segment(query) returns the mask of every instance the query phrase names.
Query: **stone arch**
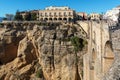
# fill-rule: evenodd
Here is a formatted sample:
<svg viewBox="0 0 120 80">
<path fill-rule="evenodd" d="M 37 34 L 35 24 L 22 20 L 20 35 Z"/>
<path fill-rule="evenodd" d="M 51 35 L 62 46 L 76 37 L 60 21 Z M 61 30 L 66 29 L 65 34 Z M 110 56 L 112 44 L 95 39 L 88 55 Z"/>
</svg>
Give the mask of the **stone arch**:
<svg viewBox="0 0 120 80">
<path fill-rule="evenodd" d="M 95 48 L 94 50 L 93 48 L 91 57 L 90 70 L 90 80 L 95 80 L 95 63 L 97 55 L 96 56 Z"/>
<path fill-rule="evenodd" d="M 51 18 L 49 18 L 49 20 L 54 20 Z"/>
<path fill-rule="evenodd" d="M 48 18 L 44 18 L 44 20 L 48 20 Z"/>
<path fill-rule="evenodd" d="M 104 74 L 107 73 L 107 72 L 110 68 L 113 62 L 114 58 L 113 50 L 112 49 L 112 45 L 110 41 L 108 41 L 105 43 L 104 52 L 102 55 L 102 70 Z"/>
<path fill-rule="evenodd" d="M 67 18 L 63 18 L 63 20 L 67 21 Z"/>
<path fill-rule="evenodd" d="M 54 18 L 54 20 L 57 20 L 57 18 Z"/>
<path fill-rule="evenodd" d="M 69 21 L 72 21 L 72 18 L 68 18 Z"/>
<path fill-rule="evenodd" d="M 58 20 L 62 20 L 62 18 L 58 18 Z"/>
</svg>

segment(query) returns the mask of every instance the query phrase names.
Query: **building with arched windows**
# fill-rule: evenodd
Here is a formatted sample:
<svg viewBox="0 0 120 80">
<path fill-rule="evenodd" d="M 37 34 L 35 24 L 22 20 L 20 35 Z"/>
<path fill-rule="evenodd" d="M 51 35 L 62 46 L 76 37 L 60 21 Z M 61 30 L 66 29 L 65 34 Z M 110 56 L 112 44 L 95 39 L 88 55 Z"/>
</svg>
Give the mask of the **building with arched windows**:
<svg viewBox="0 0 120 80">
<path fill-rule="evenodd" d="M 46 7 L 45 10 L 39 10 L 39 16 L 38 14 L 39 18 L 38 20 L 41 21 L 74 21 L 76 14 L 75 16 L 75 11 L 71 9 L 68 7 L 59 7 L 49 6 L 51 7 Z"/>
<path fill-rule="evenodd" d="M 33 21 L 39 21 L 54 22 L 62 22 L 60 21 L 65 22 L 63 21 L 68 22 L 73 22 L 77 20 L 87 20 L 88 16 L 87 13 L 83 12 L 77 12 L 74 10 L 66 6 L 61 7 L 49 6 L 51 7 L 47 7 L 43 10 L 35 10 L 25 11 L 19 12 L 21 16 L 22 15 L 23 20 L 25 20 L 25 18 L 28 14 L 32 14 L 30 15 L 36 18 L 34 19 L 31 20 Z"/>
</svg>

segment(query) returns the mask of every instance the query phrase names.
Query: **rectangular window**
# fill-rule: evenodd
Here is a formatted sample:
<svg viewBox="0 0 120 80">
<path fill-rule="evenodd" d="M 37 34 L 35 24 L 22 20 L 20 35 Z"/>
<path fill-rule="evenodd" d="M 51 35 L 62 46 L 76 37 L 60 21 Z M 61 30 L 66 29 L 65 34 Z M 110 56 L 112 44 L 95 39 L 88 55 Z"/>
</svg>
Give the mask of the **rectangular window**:
<svg viewBox="0 0 120 80">
<path fill-rule="evenodd" d="M 49 14 L 51 17 L 51 12 Z"/>
<path fill-rule="evenodd" d="M 56 15 L 56 12 L 53 14 Z"/>
<path fill-rule="evenodd" d="M 69 12 L 69 17 L 71 14 L 71 12 Z"/>
<path fill-rule="evenodd" d="M 47 14 L 48 13 L 45 13 L 45 17 Z"/>
<path fill-rule="evenodd" d="M 66 14 L 66 12 L 64 12 L 64 17 Z"/>
</svg>

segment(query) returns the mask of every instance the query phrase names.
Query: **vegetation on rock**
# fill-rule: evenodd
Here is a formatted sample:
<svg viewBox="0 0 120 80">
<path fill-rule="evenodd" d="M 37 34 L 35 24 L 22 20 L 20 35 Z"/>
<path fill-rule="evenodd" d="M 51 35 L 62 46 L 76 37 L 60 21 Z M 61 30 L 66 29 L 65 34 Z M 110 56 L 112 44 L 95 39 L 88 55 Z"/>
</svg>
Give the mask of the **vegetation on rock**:
<svg viewBox="0 0 120 80">
<path fill-rule="evenodd" d="M 29 13 L 28 12 L 25 16 L 24 20 L 29 21 L 31 20 L 31 14 Z"/>
<path fill-rule="evenodd" d="M 22 21 L 23 19 L 22 14 L 21 16 L 19 11 L 17 11 L 15 16 L 14 19 L 15 20 Z"/>
<path fill-rule="evenodd" d="M 36 77 L 38 78 L 42 78 L 43 77 L 43 73 L 42 69 L 39 69 L 36 73 Z"/>
<path fill-rule="evenodd" d="M 86 41 L 82 39 L 77 37 L 78 36 L 75 36 L 71 38 L 71 42 L 74 47 L 74 51 L 76 52 L 81 51 L 87 42 Z"/>
</svg>

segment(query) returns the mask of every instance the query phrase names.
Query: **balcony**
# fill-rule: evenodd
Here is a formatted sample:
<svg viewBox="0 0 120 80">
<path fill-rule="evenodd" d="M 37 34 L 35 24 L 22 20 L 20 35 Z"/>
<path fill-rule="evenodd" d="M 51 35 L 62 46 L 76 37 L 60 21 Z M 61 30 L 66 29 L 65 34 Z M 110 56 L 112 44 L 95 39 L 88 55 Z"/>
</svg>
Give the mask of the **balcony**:
<svg viewBox="0 0 120 80">
<path fill-rule="evenodd" d="M 69 17 L 73 17 L 73 15 L 68 15 Z"/>
<path fill-rule="evenodd" d="M 62 17 L 62 15 L 59 15 L 59 17 Z"/>
<path fill-rule="evenodd" d="M 56 15 L 54 15 L 54 17 L 59 17 Z"/>
<path fill-rule="evenodd" d="M 62 15 L 65 17 L 67 17 L 67 15 Z"/>
<path fill-rule="evenodd" d="M 45 17 L 48 17 L 48 15 L 45 15 Z"/>
<path fill-rule="evenodd" d="M 40 15 L 40 17 L 45 17 L 42 15 Z"/>
</svg>

